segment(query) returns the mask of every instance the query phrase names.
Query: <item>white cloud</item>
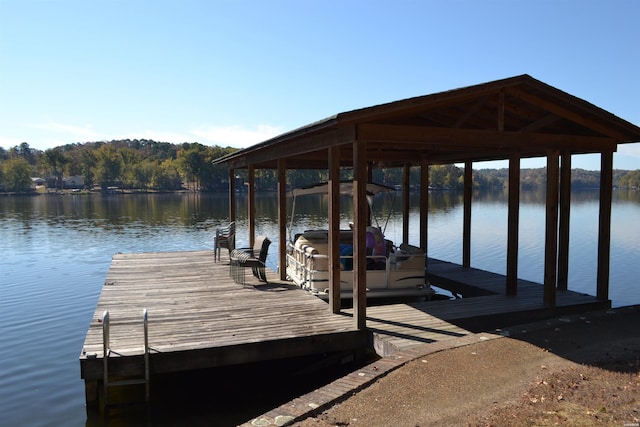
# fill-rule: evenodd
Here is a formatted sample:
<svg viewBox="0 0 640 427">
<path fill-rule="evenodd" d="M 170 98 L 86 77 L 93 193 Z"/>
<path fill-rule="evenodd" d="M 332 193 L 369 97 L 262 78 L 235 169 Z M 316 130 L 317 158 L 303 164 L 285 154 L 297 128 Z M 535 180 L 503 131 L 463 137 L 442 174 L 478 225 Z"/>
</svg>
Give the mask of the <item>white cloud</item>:
<svg viewBox="0 0 640 427">
<path fill-rule="evenodd" d="M 45 122 L 34 123 L 14 124 L 12 128 L 3 127 L 2 131 L 8 133 L 0 136 L 0 146 L 8 148 L 16 146 L 26 141 L 32 148 L 43 150 L 71 143 L 80 142 L 93 141 L 101 139 L 98 133 L 94 130 L 90 124 L 82 126 L 72 125 L 51 121 L 43 121 Z"/>
<path fill-rule="evenodd" d="M 91 125 L 79 126 L 48 121 L 40 123 L 26 125 L 22 127 L 32 129 L 21 138 L 13 138 L 8 135 L 0 135 L 0 146 L 8 148 L 18 145 L 25 141 L 29 143 L 31 147 L 43 150 L 76 142 L 106 141 L 122 139 L 148 139 L 160 142 L 179 144 L 186 142 L 197 142 L 207 145 L 231 146 L 237 148 L 244 148 L 266 140 L 283 133 L 283 128 L 269 125 L 258 125 L 253 128 L 248 128 L 236 125 L 230 126 L 205 125 L 185 132 L 147 128 L 141 131 L 116 130 L 115 132 L 107 134 L 95 131 Z"/>
<path fill-rule="evenodd" d="M 630 144 L 619 144 L 618 147 L 618 152 L 619 154 L 633 157 L 640 158 L 640 143 L 634 143 Z"/>
<path fill-rule="evenodd" d="M 31 127 L 45 131 L 65 134 L 70 136 L 70 139 L 75 140 L 95 140 L 99 135 L 93 130 L 91 125 L 78 126 L 59 123 L 51 122 L 33 124 Z"/>
<path fill-rule="evenodd" d="M 266 125 L 259 125 L 254 129 L 244 128 L 240 126 L 203 126 L 192 131 L 195 135 L 204 140 L 209 143 L 224 146 L 230 146 L 236 148 L 244 148 L 269 139 L 282 133 L 283 131 L 281 127 Z M 206 142 L 200 141 L 202 143 Z"/>
<path fill-rule="evenodd" d="M 8 137 L 6 136 L 0 135 L 0 147 L 7 149 L 18 145 L 26 141 L 22 141 L 17 138 Z"/>
<path fill-rule="evenodd" d="M 246 128 L 239 126 L 226 126 L 206 125 L 184 133 L 149 129 L 135 133 L 130 132 L 109 138 L 107 139 L 148 139 L 161 142 L 167 142 L 176 144 L 180 144 L 186 142 L 198 142 L 205 145 L 210 145 L 229 146 L 237 148 L 244 148 L 271 138 L 282 133 L 282 129 L 278 127 L 266 125 L 259 125 L 254 129 Z"/>
</svg>

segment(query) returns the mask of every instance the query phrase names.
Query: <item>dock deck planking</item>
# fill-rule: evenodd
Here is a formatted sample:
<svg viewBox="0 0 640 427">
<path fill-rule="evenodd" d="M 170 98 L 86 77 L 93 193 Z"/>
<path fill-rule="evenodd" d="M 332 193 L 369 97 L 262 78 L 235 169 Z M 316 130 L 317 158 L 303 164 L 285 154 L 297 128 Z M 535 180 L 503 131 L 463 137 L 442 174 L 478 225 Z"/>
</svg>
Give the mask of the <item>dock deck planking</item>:
<svg viewBox="0 0 640 427">
<path fill-rule="evenodd" d="M 355 331 L 352 309 L 343 309 L 339 315 L 331 314 L 326 303 L 291 284 L 280 281 L 275 273 L 268 271 L 269 285 L 261 284 L 248 273 L 249 286 L 238 285 L 229 276 L 229 267 L 226 257 L 216 264 L 212 251 L 192 251 L 131 254 L 116 254 L 113 258 L 99 301 L 87 333 L 80 361 L 82 378 L 86 381 L 88 403 L 90 392 L 102 378 L 102 313 L 109 309 L 111 346 L 114 352 L 108 361 L 117 375 L 131 375 L 143 368 L 140 362 L 143 351 L 142 309 L 148 308 L 152 373 L 174 372 L 337 351 L 356 350 L 366 347 L 368 333 L 377 352 L 383 357 L 424 343 L 434 343 L 467 336 L 481 320 L 500 322 L 528 321 L 561 313 L 608 307 L 611 303 L 571 291 L 557 291 L 557 307 L 550 309 L 542 303 L 543 285 L 519 279 L 517 296 L 505 296 L 505 276 L 476 269 L 467 269 L 455 264 L 429 259 L 429 279 L 437 286 L 458 293 L 471 293 L 475 297 L 452 300 L 383 305 L 367 307 L 367 331 Z"/>
<path fill-rule="evenodd" d="M 445 320 L 451 320 L 513 313 L 514 315 L 539 311 L 545 311 L 560 314 L 577 310 L 587 310 L 597 308 L 610 308 L 609 300 L 602 301 L 593 296 L 569 290 L 557 290 L 556 307 L 546 307 L 543 302 L 543 285 L 538 283 L 521 279 L 517 280 L 517 295 L 513 296 L 506 295 L 506 276 L 473 268 L 465 268 L 459 265 L 430 258 L 428 262 L 428 275 L 431 282 L 436 286 L 463 294 L 465 290 L 473 288 L 478 291 L 471 290 L 477 297 L 460 299 L 452 301 L 436 301 L 429 304 L 429 312 Z"/>
<path fill-rule="evenodd" d="M 374 340 L 384 341 L 384 344 L 373 342 L 377 349 L 382 347 L 384 354 L 389 354 L 418 344 L 441 341 L 466 335 L 472 333 L 467 329 L 487 329 L 564 314 L 610 307 L 610 301 L 600 301 L 593 296 L 566 290 L 558 290 L 556 307 L 550 308 L 543 304 L 543 286 L 534 282 L 518 279 L 518 296 L 506 296 L 506 276 L 473 268 L 465 268 L 459 265 L 430 258 L 428 262 L 429 278 L 434 285 L 457 293 L 474 295 L 469 298 L 420 302 L 367 307 L 367 327 L 374 333 Z"/>
<path fill-rule="evenodd" d="M 212 251 L 166 252 L 136 254 L 118 254 L 114 257 L 86 337 L 81 357 L 82 377 L 86 379 L 102 379 L 102 314 L 107 309 L 110 314 L 110 343 L 116 357 L 109 358 L 118 367 L 117 359 L 143 354 L 142 310 L 147 307 L 149 319 L 149 340 L 152 370 L 179 371 L 182 364 L 193 369 L 213 367 L 236 361 L 247 363 L 282 357 L 320 353 L 337 349 L 344 350 L 366 346 L 366 333 L 354 329 L 352 320 L 347 317 L 332 315 L 324 302 L 293 286 L 282 283 L 244 287 L 233 282 L 229 275 L 229 265 L 223 262 L 214 263 Z M 197 352 L 211 356 L 209 362 L 206 357 L 196 356 Z"/>
</svg>

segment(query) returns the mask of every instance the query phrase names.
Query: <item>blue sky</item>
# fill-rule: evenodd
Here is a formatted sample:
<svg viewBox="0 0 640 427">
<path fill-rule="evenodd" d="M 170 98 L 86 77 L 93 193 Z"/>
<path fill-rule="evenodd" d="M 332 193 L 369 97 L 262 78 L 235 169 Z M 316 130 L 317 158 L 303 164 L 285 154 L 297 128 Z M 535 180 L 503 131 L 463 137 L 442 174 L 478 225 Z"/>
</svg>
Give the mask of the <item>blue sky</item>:
<svg viewBox="0 0 640 427">
<path fill-rule="evenodd" d="M 416 1 L 334 0 L 209 0 L 110 0 L 0 0 L 0 146 L 7 148 L 26 142 L 39 150 L 69 143 L 130 138 L 145 138 L 176 143 L 199 142 L 208 145 L 244 147 L 339 112 L 480 83 L 526 73 L 542 81 L 599 106 L 632 123 L 640 123 L 640 0 L 483 0 Z M 640 144 L 621 145 L 614 157 L 614 168 L 640 169 Z M 574 156 L 573 166 L 599 170 L 599 156 Z M 543 167 L 544 159 L 524 160 L 523 167 Z"/>
</svg>

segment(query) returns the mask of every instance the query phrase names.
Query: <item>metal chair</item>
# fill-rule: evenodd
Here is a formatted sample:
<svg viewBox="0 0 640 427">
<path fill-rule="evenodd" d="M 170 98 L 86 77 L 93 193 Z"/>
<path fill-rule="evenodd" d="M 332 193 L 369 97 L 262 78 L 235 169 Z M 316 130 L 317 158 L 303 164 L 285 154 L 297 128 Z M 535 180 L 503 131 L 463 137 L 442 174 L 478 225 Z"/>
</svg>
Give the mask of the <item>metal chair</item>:
<svg viewBox="0 0 640 427">
<path fill-rule="evenodd" d="M 252 248 L 235 249 L 230 252 L 230 275 L 235 282 L 244 286 L 246 282 L 245 275 L 245 268 L 252 268 L 253 275 L 260 281 L 266 283 L 268 282 L 265 267 L 268 250 L 271 242 L 266 236 L 258 236 Z"/>
<path fill-rule="evenodd" d="M 228 226 L 222 228 L 216 229 L 216 234 L 214 244 L 214 261 L 220 261 L 221 249 L 224 248 L 228 249 L 229 253 L 235 248 L 235 221 L 230 222 Z"/>
</svg>

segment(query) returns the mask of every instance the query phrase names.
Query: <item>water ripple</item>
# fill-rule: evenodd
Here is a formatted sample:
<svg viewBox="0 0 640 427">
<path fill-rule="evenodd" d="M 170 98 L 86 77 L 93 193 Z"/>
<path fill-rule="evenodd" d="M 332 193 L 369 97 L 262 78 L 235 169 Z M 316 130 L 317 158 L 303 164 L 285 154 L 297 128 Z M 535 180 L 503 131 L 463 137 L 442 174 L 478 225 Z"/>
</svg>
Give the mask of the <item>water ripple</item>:
<svg viewBox="0 0 640 427">
<path fill-rule="evenodd" d="M 227 196 L 195 197 L 162 195 L 155 197 L 108 198 L 46 197 L 0 200 L 0 356 L 0 411 L 3 425 L 83 425 L 86 421 L 83 384 L 80 378 L 78 357 L 113 255 L 118 252 L 136 252 L 210 249 L 213 245 L 213 229 L 227 221 Z M 638 257 L 640 202 L 615 204 L 612 215 L 611 296 L 614 306 L 640 303 L 640 292 L 634 280 L 640 275 Z M 504 274 L 506 258 L 506 205 L 474 201 L 472 223 L 472 266 Z M 597 204 L 583 203 L 571 209 L 570 289 L 594 294 L 596 277 Z M 521 207 L 519 260 L 519 277 L 541 282 L 544 268 L 544 206 L 524 203 Z M 460 263 L 462 256 L 462 207 L 454 202 L 429 212 L 429 256 Z M 275 215 L 262 212 L 256 225 L 258 234 L 278 236 Z M 322 227 L 326 219 L 313 206 L 299 225 L 300 229 Z M 387 236 L 399 242 L 402 235 L 401 216 L 395 215 L 387 225 Z M 410 213 L 410 243 L 419 244 L 419 212 L 414 208 Z M 246 220 L 239 210 L 238 246 L 247 245 Z M 275 266 L 277 258 L 274 250 L 269 257 L 270 265 Z M 344 225 L 351 219 L 346 215 L 341 219 Z"/>
</svg>

